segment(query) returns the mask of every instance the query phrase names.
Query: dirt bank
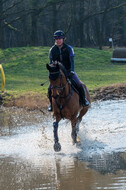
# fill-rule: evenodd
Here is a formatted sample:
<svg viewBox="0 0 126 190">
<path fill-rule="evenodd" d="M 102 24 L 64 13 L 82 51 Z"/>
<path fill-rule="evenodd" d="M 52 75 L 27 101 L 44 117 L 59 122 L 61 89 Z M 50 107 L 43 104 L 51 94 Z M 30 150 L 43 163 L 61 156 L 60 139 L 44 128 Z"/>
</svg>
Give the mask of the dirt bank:
<svg viewBox="0 0 126 190">
<path fill-rule="evenodd" d="M 114 84 L 106 87 L 102 87 L 96 90 L 92 91 L 92 96 L 91 94 L 92 101 L 101 100 L 108 100 L 121 99 L 125 99 L 126 97 L 126 83 L 121 83 L 119 84 Z"/>
<path fill-rule="evenodd" d="M 48 99 L 46 95 L 42 96 L 42 94 L 38 93 L 26 93 L 22 95 L 14 95 L 14 96 L 7 93 L 5 93 L 0 95 L 0 105 L 3 105 L 5 107 L 12 107 L 14 106 L 20 108 L 24 108 L 28 110 L 39 110 L 46 109 L 48 105 Z"/>
<path fill-rule="evenodd" d="M 2 94 L 0 94 L 0 105 L 7 106 L 5 107 L 10 107 L 15 106 L 19 108 L 24 108 L 29 110 L 33 110 L 38 109 L 36 110 L 41 110 L 41 111 L 46 109 L 49 103 L 47 98 L 45 94 L 45 97 L 38 93 L 32 94 L 34 93 L 28 93 L 24 95 L 18 96 L 13 96 L 6 93 Z M 91 91 L 90 92 L 92 101 L 103 100 L 123 99 L 126 99 L 126 83 L 123 83 L 119 84 L 114 84 L 106 87 L 102 87 L 98 89 Z"/>
</svg>

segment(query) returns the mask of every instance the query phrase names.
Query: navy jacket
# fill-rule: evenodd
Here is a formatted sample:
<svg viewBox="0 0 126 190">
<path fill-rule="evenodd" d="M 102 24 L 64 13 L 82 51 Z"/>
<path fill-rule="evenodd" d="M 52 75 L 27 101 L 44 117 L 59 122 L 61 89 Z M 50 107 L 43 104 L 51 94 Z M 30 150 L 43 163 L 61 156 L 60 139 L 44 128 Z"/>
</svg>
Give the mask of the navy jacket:
<svg viewBox="0 0 126 190">
<path fill-rule="evenodd" d="M 56 45 L 52 46 L 52 48 L 50 50 L 49 54 L 50 64 L 54 61 L 58 61 L 62 63 L 65 67 L 68 72 L 73 71 L 74 71 L 74 52 L 72 47 L 64 43 L 63 44 L 63 45 L 61 49 Z"/>
</svg>

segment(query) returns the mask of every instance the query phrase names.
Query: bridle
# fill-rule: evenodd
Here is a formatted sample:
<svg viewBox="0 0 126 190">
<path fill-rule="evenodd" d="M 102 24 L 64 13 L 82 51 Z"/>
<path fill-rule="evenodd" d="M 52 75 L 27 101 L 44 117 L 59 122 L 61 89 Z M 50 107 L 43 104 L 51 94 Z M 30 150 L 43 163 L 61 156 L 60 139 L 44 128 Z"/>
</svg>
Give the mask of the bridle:
<svg viewBox="0 0 126 190">
<path fill-rule="evenodd" d="M 71 99 L 73 95 L 73 89 L 72 89 L 70 80 L 67 78 L 66 77 L 66 82 L 63 86 L 62 79 L 62 75 L 60 71 L 57 72 L 59 72 L 59 76 L 57 77 L 60 77 L 60 85 L 55 85 L 51 86 L 51 90 L 56 89 L 58 89 L 60 92 L 58 96 L 58 94 L 55 96 L 52 95 L 52 98 L 54 98 L 56 104 L 60 111 L 60 114 L 63 119 L 62 112 L 62 111 L 64 108 L 68 103 Z M 61 93 L 67 86 L 68 84 L 69 86 L 69 93 L 67 95 L 63 96 L 62 97 L 62 93 Z M 62 105 L 61 106 L 62 99 L 67 99 L 67 101 Z M 56 100 L 58 99 L 59 101 Z M 53 72 L 52 74 L 54 74 Z"/>
<path fill-rule="evenodd" d="M 60 79 L 60 85 L 53 85 L 51 86 L 51 90 L 55 89 L 64 90 L 65 89 L 67 84 L 68 84 L 69 80 L 67 78 L 66 81 L 65 85 L 62 86 L 62 75 L 60 71 L 56 71 L 58 72 L 50 72 L 51 75 L 55 74 L 59 74 L 57 78 L 59 77 Z M 55 97 L 54 96 L 54 98 L 55 98 Z"/>
</svg>

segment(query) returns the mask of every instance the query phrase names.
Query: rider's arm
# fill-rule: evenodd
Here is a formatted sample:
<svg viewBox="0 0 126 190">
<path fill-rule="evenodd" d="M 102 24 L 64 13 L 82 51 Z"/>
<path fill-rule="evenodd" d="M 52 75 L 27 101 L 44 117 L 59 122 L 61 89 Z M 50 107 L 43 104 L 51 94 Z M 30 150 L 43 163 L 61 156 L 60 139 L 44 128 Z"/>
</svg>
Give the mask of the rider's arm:
<svg viewBox="0 0 126 190">
<path fill-rule="evenodd" d="M 74 57 L 70 56 L 69 59 L 70 57 L 71 67 L 71 71 L 75 72 L 74 71 Z"/>
<path fill-rule="evenodd" d="M 75 54 L 74 56 L 74 51 L 72 47 L 70 45 L 69 47 L 69 57 L 71 65 L 71 71 L 75 72 L 74 71 L 74 58 Z"/>
<path fill-rule="evenodd" d="M 52 53 L 50 48 L 49 55 L 49 64 L 52 64 L 53 60 L 52 59 Z"/>
<path fill-rule="evenodd" d="M 68 77 L 70 80 L 74 74 L 74 52 L 72 47 L 70 45 L 69 48 L 69 58 L 71 67 L 70 70 Z"/>
</svg>

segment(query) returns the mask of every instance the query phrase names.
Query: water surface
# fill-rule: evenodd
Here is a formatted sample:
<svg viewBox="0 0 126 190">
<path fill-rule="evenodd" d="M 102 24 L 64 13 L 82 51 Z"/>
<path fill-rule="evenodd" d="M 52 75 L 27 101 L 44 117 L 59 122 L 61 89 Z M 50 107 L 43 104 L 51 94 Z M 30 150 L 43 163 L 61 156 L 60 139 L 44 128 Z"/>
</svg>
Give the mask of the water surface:
<svg viewBox="0 0 126 190">
<path fill-rule="evenodd" d="M 79 136 L 81 140 L 81 144 L 77 146 L 72 146 L 71 133 L 71 127 L 69 122 L 65 120 L 61 121 L 59 125 L 59 137 L 62 148 L 61 153 L 55 153 L 53 149 L 53 133 L 52 126 L 53 120 L 50 114 L 44 115 L 40 112 L 36 111 L 28 112 L 21 109 L 11 108 L 0 108 L 0 190 L 30 190 L 32 189 L 37 190 L 41 189 L 64 190 L 93 190 L 97 189 L 126 190 L 126 112 L 126 100 L 121 100 L 119 101 L 109 101 L 93 103 L 91 108 L 88 113 L 84 117 L 80 126 Z"/>
</svg>

